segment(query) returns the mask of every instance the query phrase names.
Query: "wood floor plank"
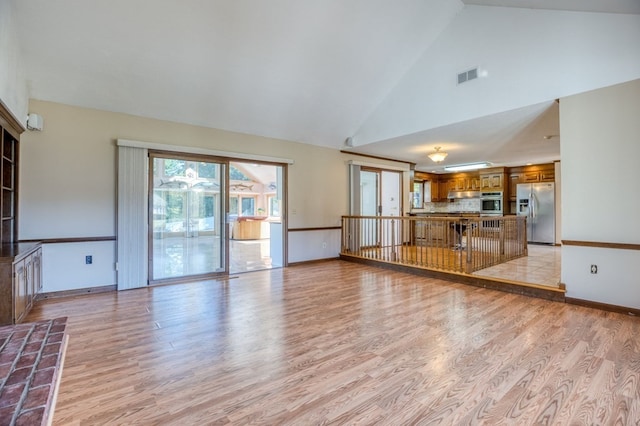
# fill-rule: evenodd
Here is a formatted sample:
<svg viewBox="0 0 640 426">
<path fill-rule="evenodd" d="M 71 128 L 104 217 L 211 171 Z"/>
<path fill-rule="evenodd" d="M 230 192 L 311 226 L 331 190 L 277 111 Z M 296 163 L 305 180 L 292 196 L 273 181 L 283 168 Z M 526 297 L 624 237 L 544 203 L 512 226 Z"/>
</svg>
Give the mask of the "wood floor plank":
<svg viewBox="0 0 640 426">
<path fill-rule="evenodd" d="M 54 425 L 150 424 L 279 424 L 479 424 L 636 424 L 640 417 L 640 318 L 379 269 L 341 260 L 242 274 L 235 279 L 172 285 L 39 301 L 27 320 L 69 316 L 67 327 L 70 338 L 54 419 Z"/>
</svg>

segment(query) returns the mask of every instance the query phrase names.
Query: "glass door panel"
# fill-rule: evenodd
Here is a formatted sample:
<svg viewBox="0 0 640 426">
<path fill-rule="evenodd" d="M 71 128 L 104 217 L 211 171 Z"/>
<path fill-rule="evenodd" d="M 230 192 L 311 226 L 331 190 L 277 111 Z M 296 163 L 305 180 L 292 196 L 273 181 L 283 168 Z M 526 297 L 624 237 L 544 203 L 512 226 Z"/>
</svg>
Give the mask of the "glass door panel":
<svg viewBox="0 0 640 426">
<path fill-rule="evenodd" d="M 150 281 L 155 281 L 195 276 L 204 276 L 225 271 L 225 258 L 224 185 L 225 163 L 195 161 L 179 157 L 171 158 L 152 156 L 151 160 L 153 181 L 151 206 L 152 218 L 152 232 L 150 248 Z"/>
<path fill-rule="evenodd" d="M 375 171 L 369 171 L 361 170 L 360 175 L 360 196 L 361 204 L 360 208 L 362 216 L 379 216 L 379 173 Z M 361 246 L 375 246 L 379 245 L 378 227 L 378 223 L 377 219 L 363 219 L 361 233 Z"/>
<path fill-rule="evenodd" d="M 281 165 L 234 160 L 229 163 L 229 227 L 230 231 L 229 250 L 229 273 L 238 273 L 284 266 L 284 234 L 283 219 L 281 212 L 285 184 L 283 178 L 285 169 Z"/>
</svg>

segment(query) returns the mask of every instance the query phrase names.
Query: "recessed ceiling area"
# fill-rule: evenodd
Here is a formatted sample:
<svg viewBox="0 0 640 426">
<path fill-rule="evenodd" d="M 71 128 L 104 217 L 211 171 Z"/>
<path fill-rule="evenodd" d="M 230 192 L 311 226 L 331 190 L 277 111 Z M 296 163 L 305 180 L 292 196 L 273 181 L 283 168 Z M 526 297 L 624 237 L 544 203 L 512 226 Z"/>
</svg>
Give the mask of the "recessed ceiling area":
<svg viewBox="0 0 640 426">
<path fill-rule="evenodd" d="M 552 162 L 559 159 L 560 146 L 559 127 L 559 103 L 552 101 L 436 128 L 391 140 L 366 145 L 362 148 L 355 148 L 350 151 L 415 162 L 417 171 L 443 172 L 445 166 L 484 161 L 503 166 L 515 166 L 530 163 L 538 164 Z M 427 155 L 434 151 L 436 146 L 449 154 L 442 163 L 434 163 Z M 543 138 L 550 135 L 555 135 L 547 140 Z"/>
</svg>

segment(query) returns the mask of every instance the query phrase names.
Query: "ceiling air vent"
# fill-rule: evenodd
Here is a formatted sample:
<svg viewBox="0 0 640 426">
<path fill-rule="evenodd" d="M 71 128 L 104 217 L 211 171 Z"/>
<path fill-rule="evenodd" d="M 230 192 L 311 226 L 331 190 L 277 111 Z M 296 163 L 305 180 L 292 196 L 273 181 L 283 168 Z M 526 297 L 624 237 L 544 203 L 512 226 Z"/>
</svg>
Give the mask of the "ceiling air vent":
<svg viewBox="0 0 640 426">
<path fill-rule="evenodd" d="M 457 80 L 458 84 L 461 84 L 468 81 L 478 78 L 478 69 L 476 66 L 476 68 L 460 73 L 457 76 Z"/>
</svg>

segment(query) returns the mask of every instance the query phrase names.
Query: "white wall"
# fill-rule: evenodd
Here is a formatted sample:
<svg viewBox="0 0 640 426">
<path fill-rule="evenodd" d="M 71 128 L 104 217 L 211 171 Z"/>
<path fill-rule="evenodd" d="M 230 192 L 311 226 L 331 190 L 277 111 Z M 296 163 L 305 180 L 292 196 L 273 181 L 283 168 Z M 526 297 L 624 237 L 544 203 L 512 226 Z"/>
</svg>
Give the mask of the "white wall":
<svg viewBox="0 0 640 426">
<path fill-rule="evenodd" d="M 354 144 L 359 145 L 387 139 L 548 101 L 593 89 L 640 78 L 640 15 L 609 14 L 478 6 L 468 4 L 370 116 L 354 136 Z M 457 85 L 456 74 L 478 66 L 482 77 L 462 85 Z"/>
<path fill-rule="evenodd" d="M 341 245 L 341 232 L 339 229 L 333 230 L 325 230 L 303 231 L 289 232 L 288 237 L 289 248 L 288 259 L 292 263 L 318 259 L 334 258 L 339 256 Z"/>
<path fill-rule="evenodd" d="M 43 244 L 43 292 L 47 293 L 85 288 L 114 285 L 116 281 L 114 266 L 116 247 L 114 241 L 102 241 L 98 242 Z M 86 264 L 85 259 L 87 255 L 92 255 L 92 264 Z"/>
<path fill-rule="evenodd" d="M 341 216 L 348 213 L 348 161 L 359 158 L 332 149 L 273 139 L 83 108 L 32 100 L 29 109 L 43 116 L 45 123 L 43 132 L 24 132 L 20 145 L 21 152 L 19 214 L 19 239 L 30 239 L 112 237 L 116 235 L 116 138 L 294 159 L 288 170 L 288 228 L 319 228 L 341 226 Z M 85 255 L 93 243 L 75 243 L 71 248 L 52 244 L 44 255 L 44 263 L 55 262 L 57 267 L 46 274 L 45 285 L 51 291 L 66 289 L 64 283 L 69 282 L 69 288 L 73 288 L 76 276 L 83 277 Z M 317 230 L 289 234 L 289 261 L 294 262 L 339 256 L 339 231 Z M 87 279 L 86 287 L 115 284 L 114 269 L 94 268 L 91 283 Z M 399 166 L 395 162 L 367 159 L 371 164 Z M 116 263 L 113 256 L 106 264 Z"/>
<path fill-rule="evenodd" d="M 22 71 L 22 62 L 19 50 L 19 41 L 17 35 L 11 2 L 8 0 L 0 0 L 0 98 L 19 121 L 24 125 L 26 121 L 28 100 L 26 81 Z"/>
<path fill-rule="evenodd" d="M 562 282 L 566 284 L 568 297 L 619 306 L 640 309 L 640 252 L 632 250 L 615 250 L 603 248 L 572 246 L 562 246 Z M 598 266 L 598 274 L 590 274 L 590 266 L 593 264 Z"/>
<path fill-rule="evenodd" d="M 577 241 L 640 244 L 640 197 L 637 192 L 640 127 L 640 79 L 630 82 L 561 99 L 560 110 L 562 193 L 562 239 Z M 640 309 L 640 251 L 577 247 L 564 245 L 562 252 L 562 280 L 567 286 L 567 296 Z M 598 265 L 598 274 L 593 275 L 589 273 L 591 264 Z"/>
<path fill-rule="evenodd" d="M 640 79 L 635 81 L 560 99 L 561 157 L 563 212 L 563 239 L 627 243 L 640 243 L 640 198 L 637 192 L 638 176 L 638 161 L 640 157 Z"/>
</svg>

